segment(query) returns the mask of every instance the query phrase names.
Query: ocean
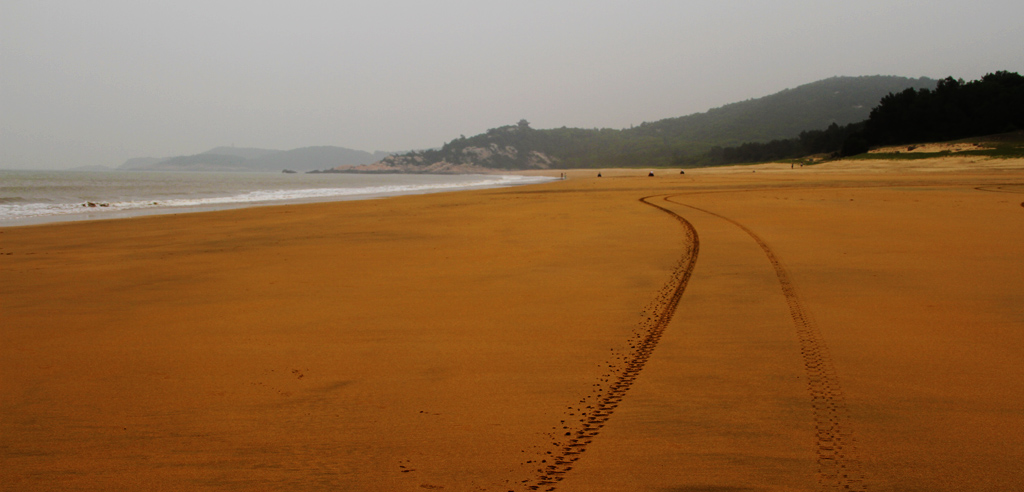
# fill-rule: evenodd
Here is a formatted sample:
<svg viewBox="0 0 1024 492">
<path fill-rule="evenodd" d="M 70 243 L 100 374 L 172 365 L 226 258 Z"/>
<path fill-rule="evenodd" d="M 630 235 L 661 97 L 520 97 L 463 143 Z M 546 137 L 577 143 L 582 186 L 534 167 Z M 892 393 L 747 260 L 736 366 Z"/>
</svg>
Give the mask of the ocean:
<svg viewBox="0 0 1024 492">
<path fill-rule="evenodd" d="M 401 195 L 521 185 L 550 181 L 554 178 L 508 175 L 361 174 L 212 173 L 154 172 L 18 171 L 0 170 L 0 227 L 67 221 L 100 219 L 213 210 L 287 203 L 365 199 Z"/>
</svg>

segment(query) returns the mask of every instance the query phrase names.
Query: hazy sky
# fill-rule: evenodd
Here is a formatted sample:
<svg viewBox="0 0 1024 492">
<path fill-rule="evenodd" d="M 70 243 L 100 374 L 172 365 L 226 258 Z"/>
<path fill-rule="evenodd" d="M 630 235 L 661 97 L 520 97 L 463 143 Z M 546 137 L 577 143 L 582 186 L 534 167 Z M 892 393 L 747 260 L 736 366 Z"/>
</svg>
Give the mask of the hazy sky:
<svg viewBox="0 0 1024 492">
<path fill-rule="evenodd" d="M 1024 71 L 1024 2 L 1017 0 L 843 1 L 642 1 L 302 1 L 80 1 L 0 0 L 0 168 L 61 168 L 94 164 L 117 166 L 128 157 L 194 154 L 222 145 L 287 149 L 315 145 L 333 145 L 369 151 L 435 147 L 462 134 L 469 136 L 525 118 L 535 127 L 618 127 L 698 112 L 837 75 L 951 76 L 971 80 L 996 70 Z"/>
</svg>

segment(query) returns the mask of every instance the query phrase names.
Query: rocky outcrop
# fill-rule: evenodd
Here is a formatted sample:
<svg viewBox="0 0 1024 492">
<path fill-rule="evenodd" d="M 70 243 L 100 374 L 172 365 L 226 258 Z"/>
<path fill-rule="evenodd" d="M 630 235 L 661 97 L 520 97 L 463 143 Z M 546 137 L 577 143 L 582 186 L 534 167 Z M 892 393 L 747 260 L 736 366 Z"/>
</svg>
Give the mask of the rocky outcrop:
<svg viewBox="0 0 1024 492">
<path fill-rule="evenodd" d="M 470 146 L 440 155 L 435 151 L 415 152 L 399 155 L 393 155 L 375 163 L 363 166 L 341 166 L 334 169 L 341 171 L 387 172 L 426 173 L 491 173 L 504 170 L 541 169 L 550 169 L 557 163 L 557 159 L 537 151 L 520 152 L 515 146 L 492 143 L 485 146 Z"/>
</svg>

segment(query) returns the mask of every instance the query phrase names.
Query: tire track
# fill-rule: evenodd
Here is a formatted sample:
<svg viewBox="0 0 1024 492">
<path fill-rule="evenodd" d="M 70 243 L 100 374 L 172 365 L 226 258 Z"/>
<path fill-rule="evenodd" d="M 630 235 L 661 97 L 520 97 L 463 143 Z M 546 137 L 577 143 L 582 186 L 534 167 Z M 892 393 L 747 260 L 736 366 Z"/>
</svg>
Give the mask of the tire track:
<svg viewBox="0 0 1024 492">
<path fill-rule="evenodd" d="M 991 192 L 1005 193 L 1016 194 L 1024 194 L 1024 188 L 1020 191 L 1014 190 L 1008 190 L 1004 189 L 1004 186 L 1022 186 L 1018 184 L 1011 184 L 1009 185 L 996 185 L 987 187 L 983 186 L 980 186 L 973 188 L 978 191 Z M 1022 202 L 1020 207 L 1024 207 L 1024 202 Z"/>
<path fill-rule="evenodd" d="M 1018 184 L 1003 184 L 999 185 L 983 186 L 978 186 L 973 189 L 978 191 L 991 192 L 1003 193 L 1016 194 L 1024 194 L 1024 185 Z M 1004 189 L 1009 186 L 1010 187 L 1023 187 L 1019 190 L 1009 189 Z"/>
<path fill-rule="evenodd" d="M 553 491 L 563 479 L 610 418 L 645 365 L 673 316 L 694 269 L 699 251 L 699 240 L 696 230 L 685 218 L 666 208 L 650 202 L 648 197 L 640 198 L 640 202 L 658 209 L 670 215 L 682 225 L 687 236 L 683 252 L 672 272 L 670 278 L 644 310 L 645 319 L 634 330 L 628 342 L 629 350 L 619 353 L 612 349 L 613 358 L 605 363 L 609 370 L 594 384 L 592 393 L 573 406 L 568 407 L 560 427 L 554 427 L 548 435 L 552 440 L 549 450 L 542 454 L 542 458 L 527 461 L 523 465 L 540 467 L 533 471 L 534 476 L 515 485 L 519 489 Z"/>
<path fill-rule="evenodd" d="M 850 429 L 849 415 L 829 350 L 814 321 L 800 300 L 794 284 L 785 268 L 765 241 L 741 223 L 716 213 L 666 198 L 666 200 L 725 220 L 735 225 L 748 234 L 762 249 L 775 270 L 795 325 L 807 377 L 816 429 L 817 460 L 820 486 L 822 491 L 865 491 L 864 482 L 860 462 L 856 455 L 855 442 Z"/>
</svg>

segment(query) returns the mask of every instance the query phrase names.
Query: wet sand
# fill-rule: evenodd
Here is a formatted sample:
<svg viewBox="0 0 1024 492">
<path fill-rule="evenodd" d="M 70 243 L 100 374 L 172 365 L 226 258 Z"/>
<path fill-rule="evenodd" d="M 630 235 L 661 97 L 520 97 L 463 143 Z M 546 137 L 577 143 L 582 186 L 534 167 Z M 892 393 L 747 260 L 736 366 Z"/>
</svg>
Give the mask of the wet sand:
<svg viewBox="0 0 1024 492">
<path fill-rule="evenodd" d="M 4 490 L 541 490 L 580 491 L 1013 490 L 1024 478 L 1024 182 L 1024 161 L 837 163 L 794 169 L 778 164 L 676 172 L 627 170 L 571 171 L 569 180 L 528 187 L 0 229 L 0 487 Z"/>
</svg>

